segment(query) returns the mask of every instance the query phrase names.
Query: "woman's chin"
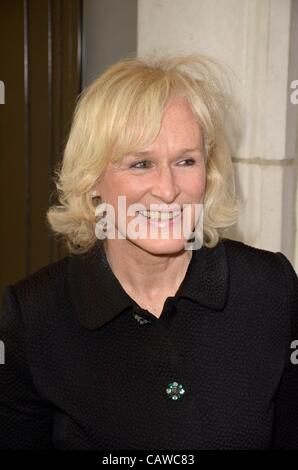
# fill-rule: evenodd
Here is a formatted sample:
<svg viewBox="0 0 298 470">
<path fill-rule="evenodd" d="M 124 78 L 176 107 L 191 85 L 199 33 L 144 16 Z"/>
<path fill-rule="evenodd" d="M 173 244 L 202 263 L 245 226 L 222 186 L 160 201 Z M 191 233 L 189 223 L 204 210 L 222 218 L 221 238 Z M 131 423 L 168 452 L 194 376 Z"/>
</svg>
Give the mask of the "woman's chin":
<svg viewBox="0 0 298 470">
<path fill-rule="evenodd" d="M 184 250 L 187 243 L 187 241 L 183 239 L 154 239 L 152 240 L 148 239 L 144 240 L 143 238 L 138 240 L 131 240 L 132 243 L 138 247 L 146 251 L 155 255 L 167 255 L 178 253 Z"/>
</svg>

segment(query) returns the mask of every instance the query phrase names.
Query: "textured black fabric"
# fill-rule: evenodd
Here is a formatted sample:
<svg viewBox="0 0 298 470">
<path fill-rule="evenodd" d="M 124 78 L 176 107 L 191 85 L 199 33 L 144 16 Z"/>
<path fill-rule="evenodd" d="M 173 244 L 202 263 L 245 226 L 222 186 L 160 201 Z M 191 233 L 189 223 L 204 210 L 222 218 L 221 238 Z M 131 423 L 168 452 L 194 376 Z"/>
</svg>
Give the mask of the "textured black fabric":
<svg viewBox="0 0 298 470">
<path fill-rule="evenodd" d="M 175 296 L 167 298 L 160 318 L 140 308 L 125 292 L 111 270 L 102 248 L 98 245 L 86 255 L 71 255 L 43 268 L 25 279 L 7 287 L 0 319 L 0 338 L 5 344 L 5 364 L 0 366 L 0 448 L 36 449 L 47 448 L 70 449 L 138 449 L 151 450 L 192 449 L 298 449 L 298 368 L 293 341 L 298 340 L 298 281 L 295 271 L 284 255 L 254 248 L 225 238 L 213 249 L 204 247 L 194 252 L 185 277 Z M 166 392 L 168 384 L 175 381 L 184 386 L 185 392 L 176 402 Z"/>
</svg>

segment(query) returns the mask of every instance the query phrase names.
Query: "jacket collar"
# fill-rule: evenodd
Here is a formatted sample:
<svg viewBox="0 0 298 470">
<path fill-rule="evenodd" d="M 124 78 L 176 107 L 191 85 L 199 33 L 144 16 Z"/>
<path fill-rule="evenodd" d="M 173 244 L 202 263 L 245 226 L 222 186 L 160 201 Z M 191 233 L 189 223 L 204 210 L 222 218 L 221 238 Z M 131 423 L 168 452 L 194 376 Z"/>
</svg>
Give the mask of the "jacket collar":
<svg viewBox="0 0 298 470">
<path fill-rule="evenodd" d="M 125 291 L 112 271 L 105 255 L 102 243 L 98 241 L 88 253 L 81 255 L 70 254 L 68 268 L 68 278 L 71 301 L 82 326 L 91 330 L 98 328 L 110 321 L 124 310 L 132 307 L 136 304 Z M 226 303 L 228 290 L 228 265 L 224 243 L 221 239 L 215 248 L 202 247 L 194 251 L 185 276 L 175 296 L 177 298 L 185 297 L 197 303 L 206 308 L 219 311 L 223 309 Z"/>
</svg>

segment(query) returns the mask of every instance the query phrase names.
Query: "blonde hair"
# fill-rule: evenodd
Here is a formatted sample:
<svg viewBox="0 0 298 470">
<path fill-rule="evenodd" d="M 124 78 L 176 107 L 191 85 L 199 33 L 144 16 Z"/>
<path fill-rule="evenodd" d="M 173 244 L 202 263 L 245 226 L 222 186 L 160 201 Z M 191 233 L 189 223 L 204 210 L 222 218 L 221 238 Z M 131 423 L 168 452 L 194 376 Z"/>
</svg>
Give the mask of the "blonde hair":
<svg viewBox="0 0 298 470">
<path fill-rule="evenodd" d="M 78 100 L 70 133 L 64 153 L 63 161 L 56 170 L 54 179 L 60 204 L 49 208 L 46 217 L 52 231 L 66 242 L 69 250 L 74 253 L 84 253 L 91 249 L 97 240 L 95 233 L 96 218 L 94 205 L 90 193 L 103 172 L 108 162 L 113 162 L 130 152 L 136 151 L 151 143 L 158 134 L 166 104 L 173 95 L 186 98 L 203 132 L 206 164 L 206 189 L 204 201 L 204 211 L 203 244 L 208 247 L 215 246 L 226 229 L 235 223 L 238 213 L 238 202 L 236 198 L 233 168 L 229 147 L 223 125 L 226 113 L 231 103 L 227 75 L 221 64 L 208 57 L 196 54 L 184 56 L 164 57 L 150 56 L 146 58 L 127 58 L 110 67 L 82 93 Z"/>
</svg>

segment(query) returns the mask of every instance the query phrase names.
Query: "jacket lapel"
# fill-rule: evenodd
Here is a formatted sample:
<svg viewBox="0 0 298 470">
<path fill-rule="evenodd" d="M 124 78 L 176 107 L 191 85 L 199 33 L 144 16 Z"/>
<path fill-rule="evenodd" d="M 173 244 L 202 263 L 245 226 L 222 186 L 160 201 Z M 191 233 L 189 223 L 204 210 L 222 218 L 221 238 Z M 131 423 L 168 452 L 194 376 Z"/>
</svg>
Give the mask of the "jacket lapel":
<svg viewBox="0 0 298 470">
<path fill-rule="evenodd" d="M 88 253 L 81 255 L 70 254 L 68 268 L 68 278 L 71 300 L 81 325 L 90 330 L 98 328 L 110 321 L 124 310 L 132 307 L 135 303 L 125 291 L 111 269 L 106 257 L 102 243 L 98 241 Z M 212 248 L 203 247 L 198 250 L 194 250 L 187 272 L 176 294 L 176 298 L 185 297 L 209 309 L 219 311 L 223 309 L 227 300 L 228 288 L 228 266 L 225 247 L 221 240 L 216 247 Z"/>
</svg>

